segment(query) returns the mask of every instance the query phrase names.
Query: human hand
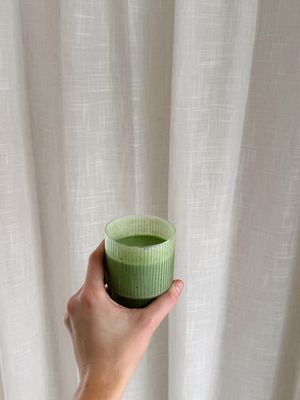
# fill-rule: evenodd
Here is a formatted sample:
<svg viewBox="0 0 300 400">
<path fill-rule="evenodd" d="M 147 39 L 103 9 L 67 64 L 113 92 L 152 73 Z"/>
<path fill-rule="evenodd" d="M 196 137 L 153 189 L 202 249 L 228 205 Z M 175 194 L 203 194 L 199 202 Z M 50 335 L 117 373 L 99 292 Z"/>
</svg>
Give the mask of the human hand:
<svg viewBox="0 0 300 400">
<path fill-rule="evenodd" d="M 175 305 L 180 295 L 184 283 L 180 280 L 175 280 L 169 290 L 156 299 L 148 306 L 140 309 L 136 308 L 130 309 L 122 306 L 110 299 L 104 284 L 104 270 L 105 266 L 104 249 L 104 239 L 100 244 L 90 255 L 85 281 L 82 287 L 69 299 L 64 322 L 71 335 L 76 360 L 80 377 L 80 383 L 74 396 L 74 400 L 89 400 L 98 399 L 113 400 L 120 399 L 134 371 L 146 350 L 149 344 L 153 334 L 164 318 Z"/>
</svg>

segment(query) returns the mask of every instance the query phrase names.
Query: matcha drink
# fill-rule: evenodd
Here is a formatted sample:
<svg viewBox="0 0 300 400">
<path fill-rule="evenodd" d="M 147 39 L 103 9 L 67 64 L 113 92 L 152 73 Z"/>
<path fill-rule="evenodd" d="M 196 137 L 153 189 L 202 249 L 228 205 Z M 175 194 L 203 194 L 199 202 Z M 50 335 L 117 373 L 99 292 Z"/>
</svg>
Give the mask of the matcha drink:
<svg viewBox="0 0 300 400">
<path fill-rule="evenodd" d="M 118 243 L 124 244 L 128 246 L 137 246 L 141 247 L 146 246 L 150 246 L 154 245 L 159 244 L 165 241 L 165 239 L 159 237 L 147 235 L 135 235 L 131 236 L 127 236 L 117 240 Z"/>
<path fill-rule="evenodd" d="M 117 302 L 127 307 L 144 307 L 161 294 L 168 290 L 172 283 L 173 277 L 174 252 L 175 248 L 175 229 L 173 225 L 167 221 L 158 217 L 147 215 L 133 215 L 115 219 L 108 224 L 105 229 L 105 247 L 106 269 L 105 274 L 110 296 Z"/>
</svg>

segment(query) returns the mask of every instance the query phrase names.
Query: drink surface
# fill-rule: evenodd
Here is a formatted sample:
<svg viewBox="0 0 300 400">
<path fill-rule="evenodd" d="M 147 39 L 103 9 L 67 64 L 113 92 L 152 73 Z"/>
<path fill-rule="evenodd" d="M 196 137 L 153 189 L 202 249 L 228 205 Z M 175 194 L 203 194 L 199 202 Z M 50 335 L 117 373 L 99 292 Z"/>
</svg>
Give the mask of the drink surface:
<svg viewBox="0 0 300 400">
<path fill-rule="evenodd" d="M 142 247 L 155 245 L 163 243 L 165 239 L 155 236 L 149 235 L 135 235 L 131 236 L 127 236 L 117 240 L 117 242 L 128 246 L 135 246 Z"/>
</svg>

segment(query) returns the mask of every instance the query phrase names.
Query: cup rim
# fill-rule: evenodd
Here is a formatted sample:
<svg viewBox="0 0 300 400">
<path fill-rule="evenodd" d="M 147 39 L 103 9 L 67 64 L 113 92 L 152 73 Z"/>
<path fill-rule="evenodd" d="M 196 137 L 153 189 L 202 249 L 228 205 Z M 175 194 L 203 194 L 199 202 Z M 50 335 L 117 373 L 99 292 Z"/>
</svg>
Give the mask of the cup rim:
<svg viewBox="0 0 300 400">
<path fill-rule="evenodd" d="M 150 214 L 126 214 L 126 215 L 115 217 L 108 222 L 105 226 L 104 231 L 105 235 L 108 239 L 112 241 L 122 248 L 140 249 L 147 248 L 152 248 L 157 246 L 161 246 L 167 243 L 168 243 L 174 239 L 176 234 L 176 229 L 173 223 L 172 224 L 169 220 Z M 152 218 L 157 219 L 165 223 L 167 222 L 171 227 L 172 229 L 172 233 L 168 240 L 165 240 L 164 242 L 152 245 L 146 246 L 128 246 L 119 242 L 116 240 L 110 237 L 107 232 L 107 228 L 109 224 L 117 220 L 125 218 L 129 218 L 131 217 L 148 217 Z"/>
</svg>

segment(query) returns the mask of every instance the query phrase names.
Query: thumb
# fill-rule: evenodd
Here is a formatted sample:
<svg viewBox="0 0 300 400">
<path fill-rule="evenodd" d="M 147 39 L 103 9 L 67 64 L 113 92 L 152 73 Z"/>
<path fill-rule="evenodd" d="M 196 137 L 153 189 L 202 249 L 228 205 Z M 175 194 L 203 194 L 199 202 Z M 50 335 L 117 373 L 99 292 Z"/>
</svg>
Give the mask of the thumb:
<svg viewBox="0 0 300 400">
<path fill-rule="evenodd" d="M 182 290 L 184 286 L 183 280 L 174 280 L 169 290 L 164 293 L 147 306 L 144 310 L 145 314 L 147 314 L 147 318 L 152 321 L 155 329 L 158 327 L 161 322 L 176 304 L 180 296 Z"/>
</svg>

